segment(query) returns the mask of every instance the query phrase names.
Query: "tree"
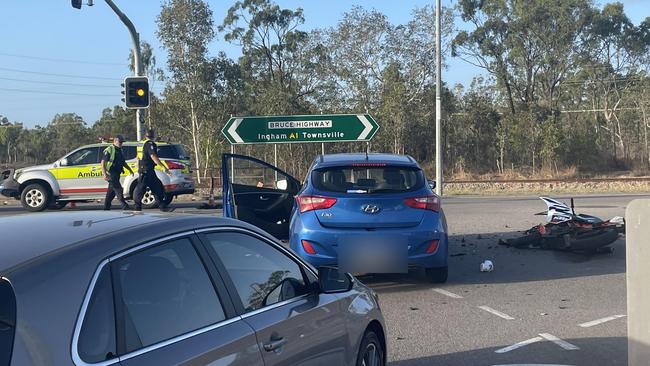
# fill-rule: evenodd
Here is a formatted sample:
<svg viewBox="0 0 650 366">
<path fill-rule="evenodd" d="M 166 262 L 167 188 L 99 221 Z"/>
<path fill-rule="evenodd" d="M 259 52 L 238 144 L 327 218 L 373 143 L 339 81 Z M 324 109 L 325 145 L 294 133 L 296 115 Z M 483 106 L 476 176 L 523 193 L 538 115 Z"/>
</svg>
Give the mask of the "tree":
<svg viewBox="0 0 650 366">
<path fill-rule="evenodd" d="M 104 109 L 100 118 L 91 128 L 94 137 L 99 137 L 101 136 L 106 138 L 113 137 L 117 135 L 123 135 L 128 140 L 135 141 L 137 137 L 134 127 L 135 114 L 135 110 L 126 109 L 120 106 L 114 106 L 112 110 L 109 107 Z"/>
<path fill-rule="evenodd" d="M 590 0 L 537 0 L 524 2 L 515 0 L 494 1 L 460 0 L 458 6 L 462 19 L 472 25 L 472 31 L 460 31 L 453 41 L 452 53 L 470 63 L 484 69 L 493 76 L 506 96 L 510 113 L 515 114 L 520 107 L 524 110 L 529 109 L 531 104 L 543 104 L 547 109 L 554 106 L 558 87 L 568 74 L 576 66 L 576 58 L 581 46 L 579 40 L 584 37 L 592 12 Z"/>
<path fill-rule="evenodd" d="M 205 133 L 215 133 L 214 129 L 207 128 L 213 82 L 213 70 L 212 65 L 207 56 L 207 47 L 215 35 L 213 27 L 212 11 L 207 3 L 201 0 L 171 0 L 163 2 L 160 15 L 157 20 L 158 27 L 157 34 L 168 55 L 168 68 L 170 72 L 170 79 L 163 94 L 167 102 L 175 106 L 174 113 L 170 113 L 170 122 L 177 128 L 189 132 L 196 166 L 207 168 L 208 162 L 203 162 L 204 147 L 201 140 Z"/>
<path fill-rule="evenodd" d="M 65 113 L 61 114 L 56 114 L 48 126 L 48 137 L 52 147 L 48 155 L 48 160 L 53 161 L 61 157 L 72 150 L 82 145 L 97 142 L 92 136 L 85 122 L 82 117 L 74 113 Z"/>
<path fill-rule="evenodd" d="M 309 49 L 308 33 L 297 29 L 304 21 L 302 8 L 294 10 L 282 8 L 268 0 L 245 0 L 236 2 L 230 9 L 218 31 L 224 32 L 224 40 L 238 44 L 242 47 L 242 56 L 239 61 L 246 84 L 246 94 L 250 96 L 248 103 L 252 113 L 260 115 L 277 114 L 289 114 L 303 112 L 307 110 L 304 98 L 315 91 L 315 84 L 305 81 L 311 74 L 314 64 L 309 63 L 311 52 L 317 52 L 315 47 Z"/>
</svg>

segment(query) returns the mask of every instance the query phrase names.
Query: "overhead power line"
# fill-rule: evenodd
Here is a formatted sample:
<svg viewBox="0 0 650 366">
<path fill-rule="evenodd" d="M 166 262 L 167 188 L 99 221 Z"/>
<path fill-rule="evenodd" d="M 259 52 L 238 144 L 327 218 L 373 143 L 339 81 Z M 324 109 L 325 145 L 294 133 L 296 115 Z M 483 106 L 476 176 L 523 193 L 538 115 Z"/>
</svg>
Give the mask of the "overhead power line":
<svg viewBox="0 0 650 366">
<path fill-rule="evenodd" d="M 104 80 L 121 81 L 122 79 L 104 77 L 94 76 L 71 75 L 67 74 L 63 74 L 49 73 L 32 71 L 7 68 L 0 67 L 0 70 L 14 72 L 30 74 L 39 75 L 49 76 L 62 77 L 70 78 L 91 79 Z"/>
<path fill-rule="evenodd" d="M 11 81 L 31 83 L 40 84 L 56 85 L 69 86 L 85 87 L 108 88 L 115 88 L 120 86 L 118 84 L 112 85 L 85 84 L 60 82 L 42 81 L 36 80 L 20 79 L 0 77 L 0 80 L 4 80 Z"/>
<path fill-rule="evenodd" d="M 34 56 L 23 55 L 7 53 L 0 52 L 0 56 L 13 57 L 18 58 L 38 60 L 45 61 L 55 62 L 70 63 L 87 64 L 102 65 L 127 66 L 127 63 L 108 62 L 94 61 L 87 61 L 66 59 L 50 58 L 46 57 Z"/>
<path fill-rule="evenodd" d="M 31 90 L 24 89 L 4 88 L 0 88 L 0 91 L 20 92 L 23 93 L 46 94 L 60 95 L 75 96 L 99 97 L 118 97 L 114 94 L 97 94 L 77 93 L 57 92 L 53 91 Z"/>
</svg>

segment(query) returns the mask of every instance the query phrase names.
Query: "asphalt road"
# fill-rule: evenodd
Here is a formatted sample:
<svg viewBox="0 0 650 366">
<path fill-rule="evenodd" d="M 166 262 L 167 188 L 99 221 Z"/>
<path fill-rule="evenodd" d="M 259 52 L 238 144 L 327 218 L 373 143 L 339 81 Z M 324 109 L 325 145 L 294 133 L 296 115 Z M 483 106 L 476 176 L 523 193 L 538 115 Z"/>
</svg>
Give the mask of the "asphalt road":
<svg viewBox="0 0 650 366">
<path fill-rule="evenodd" d="M 499 238 L 515 237 L 517 233 L 543 221 L 545 217 L 532 215 L 545 209 L 543 202 L 535 197 L 451 197 L 442 200 L 450 231 L 450 273 L 448 283 L 443 285 L 428 284 L 421 274 L 370 276 L 360 278 L 379 293 L 381 306 L 388 325 L 389 361 L 393 366 L 438 365 L 520 365 L 526 364 L 627 366 L 625 256 L 624 237 L 614 243 L 614 254 L 586 255 L 507 248 L 497 244 Z M 576 196 L 576 211 L 606 218 L 624 215 L 626 205 L 634 199 L 648 196 L 630 195 L 603 196 Z M 198 202 L 176 202 L 171 205 L 178 213 L 197 213 L 221 215 L 221 210 L 198 210 Z M 0 216 L 26 213 L 18 206 L 0 206 Z M 494 261 L 494 272 L 484 273 L 479 271 L 480 262 L 487 259 Z M 77 210 L 100 209 L 99 205 L 81 204 Z"/>
</svg>

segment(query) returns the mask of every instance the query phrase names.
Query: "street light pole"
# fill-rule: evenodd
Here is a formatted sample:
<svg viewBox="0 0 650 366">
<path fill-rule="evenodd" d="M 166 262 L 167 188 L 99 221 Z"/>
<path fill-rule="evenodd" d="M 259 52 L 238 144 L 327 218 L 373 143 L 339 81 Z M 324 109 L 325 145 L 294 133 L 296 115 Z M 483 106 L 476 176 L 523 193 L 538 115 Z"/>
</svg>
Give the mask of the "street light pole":
<svg viewBox="0 0 650 366">
<path fill-rule="evenodd" d="M 108 5 L 116 14 L 128 29 L 130 33 L 133 45 L 134 61 L 134 76 L 142 76 L 141 56 L 139 35 L 136 30 L 134 25 L 128 17 L 116 6 L 112 0 L 104 0 Z M 142 119 L 143 109 L 136 109 L 136 124 L 137 140 L 142 141 Z"/>
<path fill-rule="evenodd" d="M 441 16 L 441 5 L 440 0 L 436 0 L 436 82 L 436 128 L 435 132 L 436 136 L 436 194 L 440 196 L 443 194 L 442 185 L 443 172 L 442 165 L 442 149 L 441 104 L 441 29 L 441 24 L 440 20 Z"/>
</svg>

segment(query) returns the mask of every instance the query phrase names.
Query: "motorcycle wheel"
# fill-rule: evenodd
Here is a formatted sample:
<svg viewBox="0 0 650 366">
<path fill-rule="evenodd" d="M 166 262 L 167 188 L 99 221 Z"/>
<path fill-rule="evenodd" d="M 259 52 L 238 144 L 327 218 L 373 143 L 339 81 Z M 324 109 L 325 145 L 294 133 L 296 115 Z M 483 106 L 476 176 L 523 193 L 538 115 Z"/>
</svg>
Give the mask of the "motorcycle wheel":
<svg viewBox="0 0 650 366">
<path fill-rule="evenodd" d="M 572 235 L 568 240 L 569 247 L 567 249 L 574 251 L 595 251 L 602 247 L 610 244 L 617 240 L 619 235 L 615 229 L 602 229 L 600 230 L 590 230 Z"/>
</svg>

